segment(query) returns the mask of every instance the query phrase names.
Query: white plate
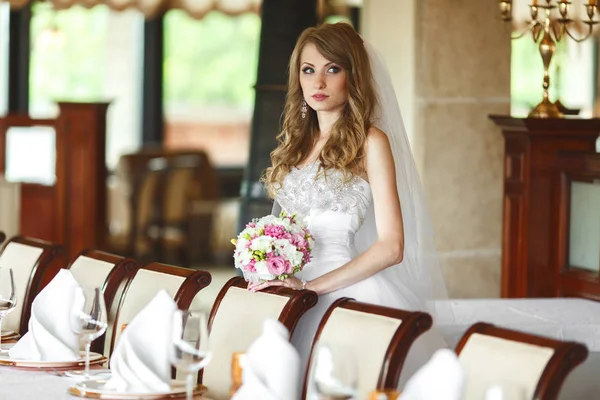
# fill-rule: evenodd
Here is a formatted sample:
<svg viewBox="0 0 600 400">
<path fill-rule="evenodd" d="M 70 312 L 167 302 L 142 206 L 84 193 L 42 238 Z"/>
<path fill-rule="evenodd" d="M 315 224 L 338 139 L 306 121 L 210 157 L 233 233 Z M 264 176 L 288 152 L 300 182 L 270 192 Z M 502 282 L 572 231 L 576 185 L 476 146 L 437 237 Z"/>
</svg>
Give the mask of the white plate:
<svg viewBox="0 0 600 400">
<path fill-rule="evenodd" d="M 156 393 L 127 393 L 117 392 L 113 389 L 105 389 L 106 379 L 97 379 L 80 382 L 69 388 L 68 392 L 73 395 L 85 398 L 111 400 L 130 400 L 134 399 L 153 400 L 176 399 L 180 398 L 183 399 L 186 397 L 186 384 L 182 381 L 173 381 L 171 386 L 172 390 L 168 392 Z M 201 385 L 197 385 L 194 391 L 194 396 L 202 395 L 207 389 Z"/>
<path fill-rule="evenodd" d="M 37 361 L 27 360 L 11 359 L 7 353 L 0 354 L 0 366 L 6 366 L 24 368 L 68 368 L 85 367 L 85 352 L 80 352 L 81 357 L 77 360 L 73 361 Z M 101 354 L 92 352 L 90 355 L 90 365 L 95 365 L 104 363 L 107 359 Z"/>
</svg>

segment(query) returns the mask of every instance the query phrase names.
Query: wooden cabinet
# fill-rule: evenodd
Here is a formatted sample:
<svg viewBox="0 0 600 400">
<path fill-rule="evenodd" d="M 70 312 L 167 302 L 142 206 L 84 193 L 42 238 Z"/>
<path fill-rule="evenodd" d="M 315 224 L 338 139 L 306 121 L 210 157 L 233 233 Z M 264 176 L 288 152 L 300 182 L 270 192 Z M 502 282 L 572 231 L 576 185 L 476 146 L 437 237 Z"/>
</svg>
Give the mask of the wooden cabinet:
<svg viewBox="0 0 600 400">
<path fill-rule="evenodd" d="M 72 260 L 78 253 L 86 248 L 95 248 L 100 245 L 106 231 L 106 171 L 105 160 L 106 120 L 107 103 L 79 103 L 59 102 L 60 114 L 56 119 L 37 119 L 24 115 L 8 115 L 0 119 L 0 174 L 5 173 L 6 159 L 7 131 L 12 127 L 21 127 L 35 129 L 35 127 L 48 127 L 53 129 L 55 134 L 55 148 L 48 151 L 55 151 L 55 179 L 53 184 L 21 183 L 20 234 L 46 240 L 65 246 L 67 260 Z M 33 153 L 24 152 L 13 156 L 26 158 L 28 162 L 35 162 Z"/>
<path fill-rule="evenodd" d="M 557 257 L 558 275 L 557 290 L 559 296 L 570 296 L 584 297 L 600 300 L 600 153 L 560 152 L 558 158 L 558 166 L 559 178 L 558 196 Z"/>
<path fill-rule="evenodd" d="M 600 298 L 600 288 L 584 291 L 577 289 L 577 285 L 567 283 L 568 279 L 577 279 L 573 268 L 565 274 L 565 246 L 569 246 L 565 238 L 569 235 L 565 217 L 569 186 L 566 182 L 564 153 L 576 158 L 585 156 L 592 157 L 595 152 L 596 141 L 600 133 L 600 119 L 525 119 L 494 115 L 490 117 L 501 130 L 505 140 L 503 220 L 502 259 L 502 297 L 552 297 L 564 295 Z M 585 275 L 587 280 L 594 272 L 587 271 Z"/>
</svg>

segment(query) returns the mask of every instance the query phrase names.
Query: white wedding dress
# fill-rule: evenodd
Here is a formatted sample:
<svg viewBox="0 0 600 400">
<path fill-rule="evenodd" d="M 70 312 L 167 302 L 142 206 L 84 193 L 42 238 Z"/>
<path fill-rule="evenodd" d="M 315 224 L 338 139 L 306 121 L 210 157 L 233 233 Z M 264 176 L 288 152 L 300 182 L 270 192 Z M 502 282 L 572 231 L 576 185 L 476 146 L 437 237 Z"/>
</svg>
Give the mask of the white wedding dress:
<svg viewBox="0 0 600 400">
<path fill-rule="evenodd" d="M 349 182 L 344 182 L 342 171 L 327 171 L 326 176 L 321 172 L 317 178 L 320 163 L 313 163 L 300 168 L 293 168 L 284 180 L 282 187 L 277 193 L 274 211 L 277 212 L 277 204 L 288 214 L 296 214 L 301 218 L 306 218 L 309 230 L 313 234 L 315 241 L 311 262 L 296 276 L 309 281 L 317 278 L 344 265 L 360 253 L 355 244 L 355 236 L 359 235 L 361 226 L 367 218 L 374 220 L 374 212 L 371 189 L 367 181 L 357 176 L 353 177 Z M 306 313 L 300 320 L 292 336 L 292 342 L 299 352 L 302 359 L 304 372 L 316 331 L 320 321 L 329 306 L 336 300 L 342 297 L 349 297 L 359 301 L 408 310 L 415 310 L 420 303 L 410 288 L 394 286 L 382 271 L 351 286 L 320 296 L 317 305 Z M 428 334 L 425 339 L 419 339 L 410 353 L 402 373 L 401 383 L 417 369 L 428 361 L 435 350 L 446 345 L 438 334 Z"/>
</svg>

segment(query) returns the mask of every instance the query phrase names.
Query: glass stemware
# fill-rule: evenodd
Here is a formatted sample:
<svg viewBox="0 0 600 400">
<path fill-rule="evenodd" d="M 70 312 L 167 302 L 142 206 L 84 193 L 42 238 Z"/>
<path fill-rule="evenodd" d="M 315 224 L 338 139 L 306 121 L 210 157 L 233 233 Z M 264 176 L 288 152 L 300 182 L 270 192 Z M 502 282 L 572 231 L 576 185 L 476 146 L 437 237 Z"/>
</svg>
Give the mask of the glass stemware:
<svg viewBox="0 0 600 400">
<path fill-rule="evenodd" d="M 2 349 L 1 336 L 2 328 L 2 319 L 9 313 L 15 309 L 17 304 L 16 293 L 12 268 L 3 271 L 0 267 L 0 353 L 7 351 Z"/>
<path fill-rule="evenodd" d="M 357 392 L 358 381 L 356 364 L 351 352 L 339 346 L 331 346 L 327 344 L 319 344 L 313 356 L 312 381 L 313 381 L 312 390 L 314 390 L 320 400 L 350 400 L 356 398 Z"/>
<path fill-rule="evenodd" d="M 89 368 L 91 343 L 105 332 L 108 325 L 106 308 L 103 294 L 99 288 L 94 288 L 94 293 L 93 300 L 88 304 L 82 289 L 77 288 L 73 305 L 70 322 L 72 331 L 79 335 L 81 341 L 85 342 L 85 366 L 84 375 L 85 379 L 90 379 L 90 370 Z"/>
<path fill-rule="evenodd" d="M 195 373 L 206 366 L 210 360 L 209 337 L 208 330 L 207 317 L 205 313 L 193 310 L 185 311 L 177 310 L 174 315 L 172 329 L 172 348 L 170 352 L 171 362 L 176 368 L 183 370 L 186 374 L 186 391 L 187 399 L 191 400 L 193 397 Z"/>
</svg>

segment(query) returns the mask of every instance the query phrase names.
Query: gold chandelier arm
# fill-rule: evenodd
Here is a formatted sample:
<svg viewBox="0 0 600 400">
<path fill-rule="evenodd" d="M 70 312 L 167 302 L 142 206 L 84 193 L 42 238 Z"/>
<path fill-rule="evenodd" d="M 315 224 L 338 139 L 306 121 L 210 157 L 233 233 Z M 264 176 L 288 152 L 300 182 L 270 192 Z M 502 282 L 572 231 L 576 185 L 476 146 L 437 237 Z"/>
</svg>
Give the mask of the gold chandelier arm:
<svg viewBox="0 0 600 400">
<path fill-rule="evenodd" d="M 598 22 L 592 21 L 585 21 L 589 28 L 589 30 L 587 34 L 580 38 L 575 37 L 568 28 L 568 27 L 565 23 L 563 26 L 563 33 L 566 33 L 569 37 L 575 41 L 575 42 L 580 43 L 591 37 L 593 34 L 593 29 L 594 25 Z"/>
<path fill-rule="evenodd" d="M 511 34 L 511 40 L 516 40 L 521 38 L 531 31 L 538 25 L 541 23 L 537 20 L 531 20 L 525 28 L 523 28 L 521 32 L 517 32 L 517 34 Z"/>
</svg>

